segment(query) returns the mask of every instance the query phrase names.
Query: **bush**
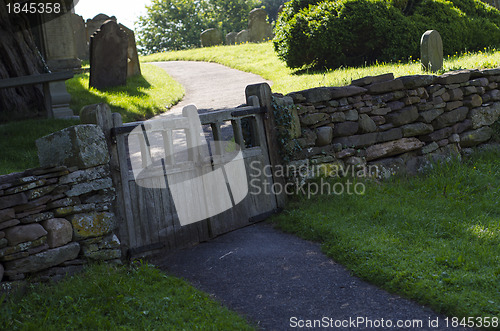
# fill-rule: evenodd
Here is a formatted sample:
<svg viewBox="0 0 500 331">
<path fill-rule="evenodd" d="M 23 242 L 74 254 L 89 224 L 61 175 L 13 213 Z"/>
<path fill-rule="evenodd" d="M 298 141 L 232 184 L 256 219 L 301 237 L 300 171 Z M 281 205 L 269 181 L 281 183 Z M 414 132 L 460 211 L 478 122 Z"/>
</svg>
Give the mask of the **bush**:
<svg viewBox="0 0 500 331">
<path fill-rule="evenodd" d="M 334 68 L 344 65 L 352 66 L 379 61 L 387 62 L 419 57 L 419 42 L 422 34 L 427 30 L 434 29 L 440 32 L 443 39 L 444 54 L 452 54 L 456 52 L 477 50 L 485 47 L 500 45 L 500 11 L 475 0 L 420 0 L 409 1 L 397 0 L 341 0 L 335 1 L 293 0 L 288 2 L 276 25 L 274 46 L 279 58 L 292 68 L 313 67 L 325 67 Z"/>
</svg>

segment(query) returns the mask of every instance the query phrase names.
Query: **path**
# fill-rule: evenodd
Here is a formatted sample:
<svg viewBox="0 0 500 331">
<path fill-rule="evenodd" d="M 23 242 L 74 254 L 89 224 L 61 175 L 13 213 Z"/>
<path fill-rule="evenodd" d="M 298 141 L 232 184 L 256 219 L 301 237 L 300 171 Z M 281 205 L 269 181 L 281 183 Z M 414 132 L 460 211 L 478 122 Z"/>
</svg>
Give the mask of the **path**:
<svg viewBox="0 0 500 331">
<path fill-rule="evenodd" d="M 180 109 L 189 104 L 195 104 L 198 109 L 206 110 L 211 109 L 233 108 L 245 103 L 245 88 L 247 85 L 265 82 L 271 85 L 272 83 L 255 74 L 240 71 L 215 63 L 187 61 L 171 61 L 167 62 L 155 62 L 151 63 L 165 70 L 171 77 L 185 87 L 185 95 L 182 101 L 176 105 L 173 109 Z"/>
<path fill-rule="evenodd" d="M 334 327 L 329 330 L 466 330 L 462 328 L 445 328 L 444 317 L 437 315 L 429 309 L 395 295 L 390 294 L 351 275 L 345 268 L 331 260 L 322 253 L 318 244 L 312 243 L 274 229 L 270 224 L 261 223 L 237 230 L 191 248 L 177 251 L 155 258 L 152 262 L 170 274 L 185 278 L 196 287 L 210 294 L 230 308 L 246 316 L 263 330 L 292 330 L 290 318 L 295 317 L 299 320 L 329 318 L 339 321 L 348 321 L 347 327 Z M 422 328 L 416 325 L 406 328 L 395 328 L 397 320 L 406 321 L 422 321 Z M 360 318 L 372 321 L 372 327 L 364 328 L 364 323 L 355 327 L 348 322 Z M 382 319 L 394 323 L 394 328 L 375 328 L 376 323 L 381 323 Z M 429 321 L 437 318 L 441 321 L 438 328 L 429 327 Z"/>
</svg>

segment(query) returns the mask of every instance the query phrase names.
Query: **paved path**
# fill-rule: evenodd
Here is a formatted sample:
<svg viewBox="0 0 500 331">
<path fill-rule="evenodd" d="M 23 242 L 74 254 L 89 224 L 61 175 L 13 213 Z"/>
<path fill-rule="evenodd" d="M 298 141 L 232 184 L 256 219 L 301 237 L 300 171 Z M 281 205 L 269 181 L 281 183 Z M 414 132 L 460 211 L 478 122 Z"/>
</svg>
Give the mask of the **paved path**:
<svg viewBox="0 0 500 331">
<path fill-rule="evenodd" d="M 197 108 L 205 110 L 214 109 L 232 108 L 245 103 L 245 88 L 247 85 L 265 82 L 271 85 L 272 83 L 255 74 L 244 72 L 226 67 L 222 65 L 214 63 L 187 61 L 171 61 L 167 62 L 153 62 L 153 64 L 165 70 L 171 77 L 184 86 L 186 92 L 182 101 L 172 109 L 178 109 L 190 104 L 195 104 Z"/>
<path fill-rule="evenodd" d="M 262 223 L 237 230 L 191 248 L 177 251 L 155 258 L 152 262 L 170 274 L 185 278 L 196 287 L 208 293 L 230 308 L 246 316 L 263 330 L 286 330 L 293 329 L 293 316 L 299 320 L 330 318 L 346 325 L 347 327 L 335 327 L 335 321 L 332 330 L 465 330 L 461 328 L 445 328 L 444 317 L 437 315 L 432 311 L 406 299 L 388 293 L 353 276 L 343 267 L 325 256 L 321 251 L 320 246 L 274 229 L 270 224 Z M 399 328 L 395 327 L 398 320 L 411 322 L 422 321 L 422 327 L 415 325 Z M 378 328 L 376 323 L 382 323 L 382 319 L 393 323 L 393 328 Z M 429 327 L 429 320 L 434 321 L 437 317 L 441 321 L 438 328 Z M 364 317 L 366 322 L 355 326 L 349 320 L 356 321 Z"/>
</svg>

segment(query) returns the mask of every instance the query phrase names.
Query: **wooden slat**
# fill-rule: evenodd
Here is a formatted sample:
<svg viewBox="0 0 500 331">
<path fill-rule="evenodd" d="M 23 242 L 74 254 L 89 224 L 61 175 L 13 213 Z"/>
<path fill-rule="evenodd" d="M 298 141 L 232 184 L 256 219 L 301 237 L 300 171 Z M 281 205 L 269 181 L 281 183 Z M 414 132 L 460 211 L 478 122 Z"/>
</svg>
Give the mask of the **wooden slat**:
<svg viewBox="0 0 500 331">
<path fill-rule="evenodd" d="M 35 75 L 23 76 L 4 79 L 0 79 L 0 88 L 10 88 L 27 85 L 32 85 L 51 82 L 56 81 L 61 81 L 69 79 L 73 77 L 74 75 L 72 71 L 66 71 L 62 72 L 50 73 L 46 73 Z"/>
</svg>

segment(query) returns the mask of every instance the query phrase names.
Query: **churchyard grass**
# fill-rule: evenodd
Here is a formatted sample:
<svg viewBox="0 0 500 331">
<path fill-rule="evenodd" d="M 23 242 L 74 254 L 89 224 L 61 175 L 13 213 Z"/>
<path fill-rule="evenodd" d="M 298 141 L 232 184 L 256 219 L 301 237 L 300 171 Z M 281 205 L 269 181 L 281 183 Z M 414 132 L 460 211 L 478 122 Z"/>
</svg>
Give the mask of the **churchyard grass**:
<svg viewBox="0 0 500 331">
<path fill-rule="evenodd" d="M 27 120 L 0 124 L 0 149 L 1 153 L 0 162 L 0 174 L 7 174 L 13 172 L 22 171 L 26 169 L 39 166 L 38 160 L 37 149 L 34 141 L 39 138 L 72 125 L 80 124 L 78 120 L 62 120 L 38 119 L 36 120 Z"/>
<path fill-rule="evenodd" d="M 304 196 L 294 196 L 284 212 L 272 219 L 281 229 L 309 240 L 321 242 L 323 251 L 336 261 L 346 266 L 356 275 L 388 290 L 415 300 L 451 317 L 473 317 L 500 316 L 500 221 L 500 150 L 479 152 L 461 162 L 456 160 L 446 164 L 434 164 L 432 169 L 423 176 L 406 178 L 401 176 L 383 183 L 363 179 L 365 194 L 319 195 L 309 200 Z"/>
<path fill-rule="evenodd" d="M 273 82 L 272 89 L 275 93 L 287 93 L 320 86 L 342 86 L 350 84 L 351 80 L 371 75 L 376 75 L 393 72 L 396 77 L 417 74 L 425 74 L 419 62 L 415 59 L 410 59 L 406 62 L 390 63 L 378 63 L 361 67 L 344 67 L 333 70 L 313 71 L 295 71 L 288 68 L 279 60 L 274 52 L 272 42 L 257 44 L 245 44 L 230 46 L 218 46 L 154 54 L 141 57 L 141 62 L 184 60 L 216 62 L 240 70 L 257 74 Z M 500 50 L 485 50 L 481 52 L 460 54 L 444 59 L 444 71 L 465 68 L 500 67 Z"/>
<path fill-rule="evenodd" d="M 184 92 L 184 88 L 161 69 L 149 64 L 141 65 L 142 76 L 137 76 L 129 78 L 126 86 L 110 88 L 104 90 L 100 90 L 93 88 L 89 88 L 89 73 L 85 73 L 78 75 L 66 82 L 67 89 L 72 96 L 71 107 L 77 115 L 81 108 L 86 105 L 104 102 L 109 104 L 113 112 L 119 112 L 122 116 L 124 122 L 128 122 L 148 119 L 162 112 L 163 112 L 183 98 Z"/>
<path fill-rule="evenodd" d="M 180 279 L 168 276 L 152 266 L 144 264 L 116 267 L 105 264 L 89 266 L 85 272 L 65 279 L 58 283 L 47 285 L 43 284 L 33 285 L 26 289 L 25 293 L 15 292 L 7 297 L 0 307 L 0 321 L 5 330 L 64 330 L 68 329 L 83 330 L 115 330 L 119 329 L 144 330 L 255 330 L 243 318 L 223 307 L 204 293 L 195 289 Z"/>
</svg>

